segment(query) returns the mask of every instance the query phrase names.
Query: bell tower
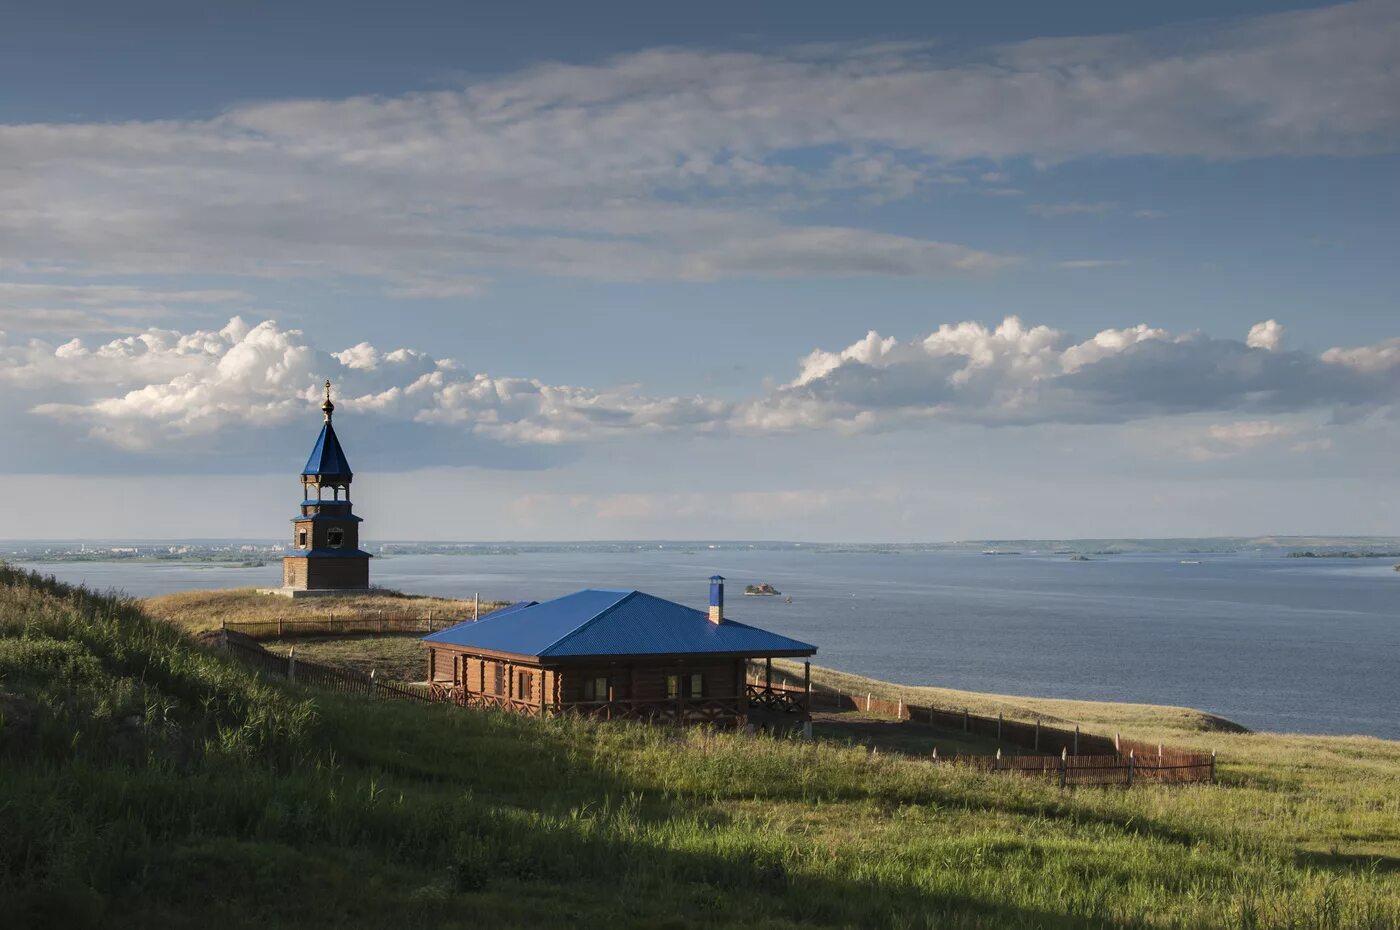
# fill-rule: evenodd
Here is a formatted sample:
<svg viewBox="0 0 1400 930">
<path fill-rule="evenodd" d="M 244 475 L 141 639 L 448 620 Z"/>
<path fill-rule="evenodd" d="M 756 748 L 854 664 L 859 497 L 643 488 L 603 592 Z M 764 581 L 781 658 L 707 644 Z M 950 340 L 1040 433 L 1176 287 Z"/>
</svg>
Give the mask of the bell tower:
<svg viewBox="0 0 1400 930">
<path fill-rule="evenodd" d="M 280 592 L 291 596 L 361 591 L 369 589 L 369 553 L 360 550 L 358 534 L 361 519 L 351 512 L 350 490 L 353 474 L 332 425 L 334 405 L 331 399 L 331 382 L 325 382 L 325 399 L 321 407 L 324 417 L 323 426 L 300 477 L 303 489 L 299 516 L 292 519 L 293 533 L 292 544 L 283 559 L 283 587 Z"/>
</svg>

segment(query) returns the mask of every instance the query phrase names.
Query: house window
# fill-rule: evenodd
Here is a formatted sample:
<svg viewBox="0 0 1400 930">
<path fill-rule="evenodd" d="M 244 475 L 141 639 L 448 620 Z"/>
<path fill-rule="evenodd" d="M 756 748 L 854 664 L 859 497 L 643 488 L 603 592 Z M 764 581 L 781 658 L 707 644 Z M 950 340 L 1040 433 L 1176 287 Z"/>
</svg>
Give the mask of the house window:
<svg viewBox="0 0 1400 930">
<path fill-rule="evenodd" d="M 690 689 L 689 696 L 693 698 L 699 698 L 703 696 L 703 675 L 697 672 L 690 675 Z"/>
<path fill-rule="evenodd" d="M 603 676 L 585 679 L 583 686 L 583 697 L 585 701 L 607 701 L 609 697 L 609 679 Z"/>
<path fill-rule="evenodd" d="M 344 529 L 338 527 L 327 530 L 327 543 L 330 548 L 341 548 L 344 542 Z"/>
<path fill-rule="evenodd" d="M 297 538 L 297 547 L 303 549 L 307 548 L 308 536 L 307 530 L 303 529 L 298 531 Z"/>
<path fill-rule="evenodd" d="M 528 672 L 521 671 L 517 675 L 517 681 L 516 698 L 522 700 L 531 700 L 532 684 L 532 675 Z"/>
<path fill-rule="evenodd" d="M 667 676 L 667 699 L 674 699 L 679 698 L 680 694 L 680 675 L 671 674 Z"/>
<path fill-rule="evenodd" d="M 501 696 L 505 691 L 505 673 L 503 665 L 499 662 L 493 663 L 494 673 L 494 693 Z"/>
</svg>

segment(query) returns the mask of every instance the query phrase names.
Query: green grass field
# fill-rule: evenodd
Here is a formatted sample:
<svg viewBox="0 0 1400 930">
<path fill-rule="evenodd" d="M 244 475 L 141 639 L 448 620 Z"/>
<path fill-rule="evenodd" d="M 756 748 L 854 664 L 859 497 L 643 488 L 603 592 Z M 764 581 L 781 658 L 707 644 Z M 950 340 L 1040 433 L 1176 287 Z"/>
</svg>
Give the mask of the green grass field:
<svg viewBox="0 0 1400 930">
<path fill-rule="evenodd" d="M 1395 928 L 1400 916 L 1400 744 L 1378 740 L 1234 734 L 1178 727 L 1170 731 L 1220 748 L 1222 785 L 1062 791 L 1043 780 L 990 775 L 836 745 L 569 720 L 532 721 L 502 714 L 345 698 L 258 679 L 232 660 L 194 645 L 182 629 L 149 619 L 137 605 L 75 591 L 0 567 L 0 914 L 6 927 L 409 927 L 559 926 L 670 927 L 1184 927 Z M 1135 709 L 1119 721 L 1109 704 L 1097 711 L 1126 735 L 1147 736 L 1172 722 Z"/>
</svg>

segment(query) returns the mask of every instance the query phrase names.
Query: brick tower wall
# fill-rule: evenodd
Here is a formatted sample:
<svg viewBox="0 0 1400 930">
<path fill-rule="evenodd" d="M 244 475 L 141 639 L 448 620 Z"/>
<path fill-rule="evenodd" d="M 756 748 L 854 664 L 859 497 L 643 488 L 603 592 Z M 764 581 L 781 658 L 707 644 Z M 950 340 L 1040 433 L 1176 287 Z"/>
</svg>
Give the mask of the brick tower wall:
<svg viewBox="0 0 1400 930">
<path fill-rule="evenodd" d="M 341 589 L 367 589 L 369 585 L 369 557 L 336 557 L 288 556 L 283 559 L 283 583 L 286 587 L 310 590 Z"/>
</svg>

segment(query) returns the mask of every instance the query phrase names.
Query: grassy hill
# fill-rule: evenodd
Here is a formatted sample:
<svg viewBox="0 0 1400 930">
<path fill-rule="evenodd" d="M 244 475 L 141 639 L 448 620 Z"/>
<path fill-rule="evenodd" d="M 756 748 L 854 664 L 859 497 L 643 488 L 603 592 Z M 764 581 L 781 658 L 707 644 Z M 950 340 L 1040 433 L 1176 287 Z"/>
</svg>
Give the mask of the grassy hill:
<svg viewBox="0 0 1400 930">
<path fill-rule="evenodd" d="M 0 909 L 7 927 L 247 926 L 432 927 L 535 926 L 686 927 L 1396 927 L 1400 917 L 1400 744 L 1370 739 L 1322 739 L 1179 730 L 1212 741 L 1237 740 L 1221 762 L 1225 785 L 1061 791 L 1039 780 L 986 775 L 863 750 L 706 732 L 562 720 L 540 721 L 441 707 L 372 703 L 264 681 L 129 602 L 96 596 L 0 567 Z"/>
<path fill-rule="evenodd" d="M 221 622 L 242 622 L 357 617 L 424 618 L 429 617 L 466 619 L 472 617 L 473 601 L 420 596 L 384 589 L 372 589 L 364 595 L 293 599 L 260 593 L 254 588 L 238 588 L 179 592 L 147 598 L 140 603 L 151 616 L 169 620 L 193 632 L 218 628 Z M 480 608 L 483 613 L 503 604 L 483 601 Z"/>
</svg>

